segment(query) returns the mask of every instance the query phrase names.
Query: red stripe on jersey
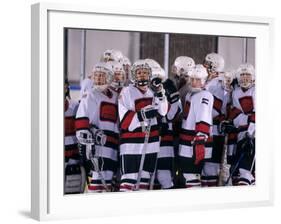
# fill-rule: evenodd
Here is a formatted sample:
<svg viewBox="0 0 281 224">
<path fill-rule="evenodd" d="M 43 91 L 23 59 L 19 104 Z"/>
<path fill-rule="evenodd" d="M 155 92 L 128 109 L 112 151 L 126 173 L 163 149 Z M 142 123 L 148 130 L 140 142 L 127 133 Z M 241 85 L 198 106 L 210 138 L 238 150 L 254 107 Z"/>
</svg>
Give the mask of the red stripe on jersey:
<svg viewBox="0 0 281 224">
<path fill-rule="evenodd" d="M 180 139 L 186 141 L 190 141 L 188 142 L 193 141 L 194 137 L 193 135 L 181 134 L 180 135 Z"/>
<path fill-rule="evenodd" d="M 229 119 L 231 120 L 235 119 L 238 115 L 242 113 L 243 112 L 239 109 L 235 107 L 231 109 L 233 110 L 230 111 Z"/>
<path fill-rule="evenodd" d="M 169 135 L 164 135 L 166 136 L 161 137 L 161 141 L 173 141 L 173 136 Z"/>
<path fill-rule="evenodd" d="M 183 113 L 183 117 L 185 120 L 188 116 L 190 108 L 190 102 L 188 101 L 186 101 L 184 107 Z"/>
<path fill-rule="evenodd" d="M 184 133 L 180 134 L 180 139 L 185 141 L 189 141 L 190 142 L 194 140 L 195 136 L 194 135 L 182 134 Z M 208 137 L 206 143 L 210 143 L 214 140 L 213 139 L 212 137 Z"/>
<path fill-rule="evenodd" d="M 249 122 L 251 122 L 255 123 L 255 113 L 254 113 L 252 114 L 251 114 L 249 118 Z"/>
<path fill-rule="evenodd" d="M 65 117 L 64 120 L 65 136 L 75 135 L 75 118 L 71 116 L 72 117 Z"/>
<path fill-rule="evenodd" d="M 214 96 L 214 100 L 213 107 L 217 112 L 221 112 L 221 109 L 223 104 L 222 100 Z"/>
<path fill-rule="evenodd" d="M 121 138 L 144 138 L 145 136 L 145 132 L 125 132 L 127 133 L 122 133 L 121 136 Z M 157 130 L 153 130 L 155 131 L 151 131 L 149 135 L 149 137 L 155 137 L 159 136 L 159 131 Z"/>
<path fill-rule="evenodd" d="M 253 104 L 253 100 L 252 96 L 244 96 L 246 97 L 239 98 L 239 101 L 242 109 L 245 114 L 247 114 L 252 112 L 254 108 Z"/>
<path fill-rule="evenodd" d="M 79 153 L 78 147 L 77 149 L 66 150 L 64 154 L 66 158 L 71 158 L 77 156 Z"/>
<path fill-rule="evenodd" d="M 119 144 L 119 140 L 111 136 L 107 136 L 106 139 L 106 141 L 117 145 Z"/>
<path fill-rule="evenodd" d="M 196 123 L 195 130 L 197 133 L 200 132 L 204 133 L 205 134 L 209 135 L 210 131 L 210 125 L 208 123 L 202 122 L 198 122 L 200 123 Z"/>
<path fill-rule="evenodd" d="M 151 105 L 152 105 L 152 98 L 150 97 L 148 98 L 143 98 L 135 100 L 135 110 L 138 112 L 139 111 L 146 106 Z"/>
<path fill-rule="evenodd" d="M 75 126 L 76 130 L 81 129 L 88 129 L 89 127 L 89 119 L 85 117 L 86 118 L 79 118 L 75 120 Z"/>
<path fill-rule="evenodd" d="M 121 129 L 126 130 L 127 130 L 132 121 L 133 118 L 135 114 L 135 112 L 131 111 L 127 111 L 125 115 L 124 116 L 124 117 L 121 122 Z"/>
<path fill-rule="evenodd" d="M 112 103 L 106 102 L 101 102 L 100 109 L 100 120 L 103 121 L 107 121 L 115 123 L 117 122 L 118 113 L 117 112 L 117 105 Z"/>
</svg>

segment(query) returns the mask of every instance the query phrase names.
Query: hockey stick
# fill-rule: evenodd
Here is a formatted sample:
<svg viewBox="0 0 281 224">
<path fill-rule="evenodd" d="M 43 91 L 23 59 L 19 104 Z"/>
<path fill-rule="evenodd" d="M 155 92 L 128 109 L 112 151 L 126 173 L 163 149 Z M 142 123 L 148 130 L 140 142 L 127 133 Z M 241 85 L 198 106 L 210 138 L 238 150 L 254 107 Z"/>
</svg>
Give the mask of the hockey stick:
<svg viewBox="0 0 281 224">
<path fill-rule="evenodd" d="M 219 175 L 218 180 L 218 186 L 223 186 L 224 180 L 225 179 L 227 174 L 226 175 L 226 171 L 225 168 L 227 163 L 226 160 L 227 153 L 228 147 L 228 134 L 225 134 L 223 150 L 221 159 Z"/>
<path fill-rule="evenodd" d="M 228 185 L 228 184 L 230 180 L 233 176 L 233 175 L 237 169 L 242 159 L 243 159 L 246 152 L 244 151 L 243 151 L 240 156 L 234 167 L 232 168 L 230 174 L 228 178 L 224 184 L 224 186 Z"/>
<path fill-rule="evenodd" d="M 141 177 L 141 174 L 143 170 L 144 162 L 145 158 L 146 150 L 148 144 L 150 132 L 151 126 L 151 119 L 149 119 L 147 127 L 145 127 L 145 137 L 143 150 L 142 152 L 140 164 L 138 173 L 137 180 L 135 187 L 135 190 L 139 190 Z"/>
<path fill-rule="evenodd" d="M 94 169 L 98 174 L 101 179 L 102 184 L 106 191 L 106 192 L 110 192 L 110 190 L 107 185 L 106 182 L 106 181 L 103 175 L 101 170 L 100 169 L 98 159 L 100 158 L 95 155 L 92 155 L 94 156 L 90 158 L 91 161 L 94 166 Z M 87 147 L 91 147 L 90 150 L 92 150 L 92 144 L 87 144 Z"/>
</svg>

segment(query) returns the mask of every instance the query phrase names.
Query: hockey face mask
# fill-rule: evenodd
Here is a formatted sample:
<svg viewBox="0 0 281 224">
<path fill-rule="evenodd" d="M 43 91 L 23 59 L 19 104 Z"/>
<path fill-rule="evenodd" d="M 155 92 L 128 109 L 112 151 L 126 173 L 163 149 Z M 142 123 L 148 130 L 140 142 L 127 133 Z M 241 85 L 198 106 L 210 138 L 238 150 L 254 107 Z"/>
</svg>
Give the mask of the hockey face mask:
<svg viewBox="0 0 281 224">
<path fill-rule="evenodd" d="M 239 84 L 242 88 L 246 88 L 247 89 L 251 87 L 253 83 L 252 75 L 248 73 L 242 73 L 241 75 L 240 73 Z"/>
<path fill-rule="evenodd" d="M 149 74 L 149 70 L 148 70 L 145 68 L 141 68 L 137 70 L 136 73 L 136 84 L 139 86 L 147 86 L 149 82 L 150 75 Z"/>
</svg>

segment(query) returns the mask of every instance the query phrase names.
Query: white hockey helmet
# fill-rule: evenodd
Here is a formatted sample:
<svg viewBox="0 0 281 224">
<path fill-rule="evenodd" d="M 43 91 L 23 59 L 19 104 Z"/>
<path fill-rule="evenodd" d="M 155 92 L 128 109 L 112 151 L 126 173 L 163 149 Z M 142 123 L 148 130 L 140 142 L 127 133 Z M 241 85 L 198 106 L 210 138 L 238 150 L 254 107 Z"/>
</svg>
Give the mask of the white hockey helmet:
<svg viewBox="0 0 281 224">
<path fill-rule="evenodd" d="M 249 88 L 253 85 L 255 78 L 255 70 L 253 65 L 248 63 L 244 63 L 246 64 L 241 64 L 238 68 L 236 74 L 237 79 L 240 86 L 247 89 L 248 88 Z"/>
<path fill-rule="evenodd" d="M 141 86 L 146 86 L 148 85 L 151 78 L 152 73 L 151 68 L 147 62 L 145 60 L 141 59 L 139 60 L 138 60 L 132 65 L 131 69 L 132 81 L 136 84 L 134 85 Z M 140 79 L 137 75 L 138 71 L 139 70 L 146 70 L 147 74 L 147 77 L 144 77 Z"/>
<path fill-rule="evenodd" d="M 207 79 L 208 75 L 206 68 L 201 64 L 197 64 L 190 72 L 189 76 L 191 79 L 199 79 L 201 80 L 200 87 L 194 86 L 192 86 L 192 81 L 191 83 L 191 91 L 193 92 L 197 92 L 201 90 L 204 86 Z"/>
<path fill-rule="evenodd" d="M 224 59 L 220 54 L 214 53 L 211 53 L 207 54 L 204 61 L 204 65 L 207 69 L 208 71 L 213 73 L 222 72 L 224 68 L 224 63 L 225 65 Z"/>
<path fill-rule="evenodd" d="M 112 87 L 117 88 L 122 88 L 124 86 L 126 78 L 125 75 L 125 71 L 122 64 L 116 61 L 110 61 L 106 63 L 109 65 L 110 65 L 112 70 L 113 76 L 111 84 Z"/>
<path fill-rule="evenodd" d="M 131 66 L 131 62 L 129 58 L 125 56 L 123 56 L 122 63 L 124 67 L 126 65 Z"/>
<path fill-rule="evenodd" d="M 151 80 L 155 78 L 160 78 L 162 81 L 163 82 L 167 79 L 167 75 L 164 69 L 160 67 L 158 68 L 153 68 L 152 71 Z"/>
<path fill-rule="evenodd" d="M 151 81 L 154 78 L 158 77 L 163 81 L 167 79 L 167 78 L 166 74 L 164 70 L 157 61 L 153 59 L 148 58 L 144 60 L 147 62 L 151 69 Z"/>
<path fill-rule="evenodd" d="M 185 56 L 180 56 L 176 58 L 172 66 L 172 73 L 179 77 L 182 76 L 189 76 L 189 72 L 195 67 L 195 63 L 193 59 L 191 57 Z"/>
<path fill-rule="evenodd" d="M 161 68 L 160 64 L 155 60 L 153 59 L 147 58 L 146 57 L 145 62 L 149 64 L 147 65 L 149 65 L 151 69 L 156 68 Z"/>
<path fill-rule="evenodd" d="M 105 51 L 102 55 L 100 61 L 103 62 L 113 61 L 122 62 L 123 58 L 123 55 L 121 51 L 114 49 L 109 49 Z"/>
<path fill-rule="evenodd" d="M 113 73 L 112 74 L 112 69 L 110 65 L 104 62 L 99 62 L 93 67 L 92 72 L 91 78 L 93 81 L 93 88 L 99 91 L 103 91 L 109 86 L 112 81 Z"/>
<path fill-rule="evenodd" d="M 232 85 L 231 87 L 232 82 L 235 77 L 235 71 L 231 70 L 232 71 L 226 71 L 221 73 L 220 76 L 220 80 L 221 78 L 223 88 L 227 91 L 231 91 L 232 89 Z"/>
</svg>

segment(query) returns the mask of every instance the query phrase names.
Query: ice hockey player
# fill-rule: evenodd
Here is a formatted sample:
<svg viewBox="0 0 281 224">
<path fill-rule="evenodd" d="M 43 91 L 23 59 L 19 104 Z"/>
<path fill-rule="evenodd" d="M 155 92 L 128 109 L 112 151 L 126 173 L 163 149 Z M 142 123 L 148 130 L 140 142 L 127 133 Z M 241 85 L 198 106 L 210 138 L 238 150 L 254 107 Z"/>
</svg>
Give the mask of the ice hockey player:
<svg viewBox="0 0 281 224">
<path fill-rule="evenodd" d="M 137 60 L 132 67 L 132 76 L 133 84 L 123 88 L 119 96 L 118 105 L 120 121 L 120 144 L 121 166 L 121 178 L 120 191 L 144 190 L 148 190 L 150 181 L 155 169 L 157 156 L 160 149 L 159 134 L 157 118 L 158 115 L 165 116 L 168 109 L 168 105 L 164 90 L 156 88 L 155 93 L 149 87 L 151 80 L 151 67 L 143 60 Z"/>
<path fill-rule="evenodd" d="M 205 67 L 201 64 L 197 64 L 190 74 L 191 92 L 186 95 L 185 106 L 183 114 L 182 129 L 180 135 L 179 156 L 180 164 L 186 183 L 186 188 L 193 187 L 197 187 L 201 186 L 201 174 L 205 159 L 210 159 L 212 154 L 212 143 L 211 132 L 212 120 L 213 98 L 212 94 L 204 89 L 204 87 L 208 74 Z"/>
<path fill-rule="evenodd" d="M 174 187 L 175 163 L 175 158 L 174 139 L 174 133 L 173 122 L 175 118 L 181 113 L 182 109 L 181 101 L 180 100 L 179 93 L 173 81 L 169 79 L 166 79 L 166 75 L 164 69 L 161 68 L 157 69 L 152 69 L 152 77 L 157 77 L 151 79 L 156 81 L 159 76 L 158 83 L 162 83 L 168 102 L 168 111 L 166 116 L 159 117 L 160 131 L 161 140 L 160 141 L 160 151 L 157 157 L 157 172 L 155 184 L 155 189 L 170 189 Z"/>
<path fill-rule="evenodd" d="M 103 53 L 101 57 L 100 62 L 103 62 L 114 61 L 122 63 L 123 57 L 123 56 L 122 52 L 116 49 L 109 49 L 107 50 Z"/>
<path fill-rule="evenodd" d="M 255 181 L 254 173 L 255 155 L 255 87 L 254 83 L 255 77 L 255 71 L 253 65 L 247 63 L 245 64 L 241 64 L 237 70 L 237 77 L 238 83 L 240 87 L 236 88 L 233 92 L 232 96 L 233 108 L 231 111 L 230 119 L 232 120 L 234 125 L 238 131 L 236 152 L 233 152 L 233 157 L 232 166 L 230 170 L 232 176 L 237 172 L 238 174 L 237 181 L 233 181 L 234 184 L 243 185 L 252 185 Z"/>
<path fill-rule="evenodd" d="M 112 71 L 110 66 L 104 62 L 100 62 L 95 65 L 92 71 L 93 91 L 89 93 L 83 98 L 82 98 L 77 112 L 75 125 L 76 127 L 76 135 L 80 144 L 84 146 L 80 151 L 81 156 L 86 160 L 91 162 L 91 179 L 88 185 L 88 192 L 98 192 L 111 191 L 112 179 L 113 175 L 116 170 L 118 153 L 117 151 L 119 142 L 118 141 L 118 136 L 119 134 L 117 121 L 118 117 L 117 112 L 117 94 L 109 89 L 109 86 L 112 80 Z"/>
<path fill-rule="evenodd" d="M 220 76 L 212 79 L 212 85 L 208 86 L 207 90 L 213 95 L 214 99 L 212 115 L 213 121 L 212 132 L 213 142 L 212 155 L 211 159 L 204 163 L 201 180 L 202 186 L 207 186 L 209 187 L 214 186 L 218 186 L 219 175 L 222 167 L 222 158 L 225 154 L 223 153 L 225 141 L 225 133 L 220 130 L 220 123 L 227 119 L 228 115 L 228 112 L 230 108 L 231 100 L 232 95 L 231 94 L 233 89 L 231 84 L 234 77 L 234 73 L 230 71 L 220 73 Z"/>
<path fill-rule="evenodd" d="M 82 169 L 80 166 L 79 149 L 78 151 L 77 139 L 75 133 L 75 120 L 76 112 L 78 108 L 78 103 L 70 98 L 69 85 L 68 80 L 65 80 L 64 88 L 65 92 L 64 116 L 64 125 L 65 125 L 64 129 L 65 137 L 64 135 L 65 151 L 64 150 L 65 158 L 65 177 L 64 192 L 65 194 L 82 193 L 84 189 L 85 181 L 85 175 L 83 175 Z"/>
<path fill-rule="evenodd" d="M 185 97 L 188 92 L 190 92 L 190 88 L 189 75 L 190 70 L 195 67 L 195 63 L 193 59 L 191 57 L 185 56 L 180 56 L 176 58 L 172 66 L 171 72 L 172 74 L 172 79 L 174 82 L 179 92 L 181 101 L 183 104 L 185 101 Z"/>
<path fill-rule="evenodd" d="M 203 64 L 206 69 L 207 69 L 208 73 L 208 77 L 206 83 L 206 85 L 210 85 L 210 81 L 215 78 L 219 76 L 219 73 L 223 71 L 225 62 L 224 63 L 224 59 L 220 54 L 214 53 L 210 53 L 208 54 L 207 54 L 204 60 Z"/>
<path fill-rule="evenodd" d="M 110 66 L 111 66 L 112 71 L 113 75 L 113 77 L 112 81 L 110 85 L 110 89 L 114 91 L 119 95 L 119 94 L 124 86 L 125 84 L 126 79 L 126 75 L 122 64 L 120 62 L 114 61 L 110 61 L 106 63 Z"/>
</svg>

